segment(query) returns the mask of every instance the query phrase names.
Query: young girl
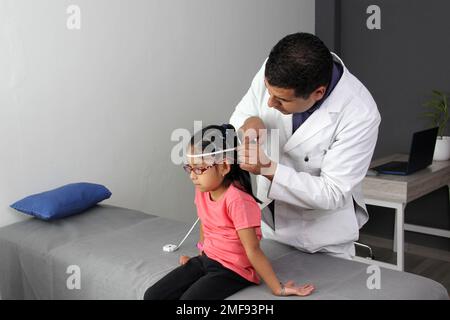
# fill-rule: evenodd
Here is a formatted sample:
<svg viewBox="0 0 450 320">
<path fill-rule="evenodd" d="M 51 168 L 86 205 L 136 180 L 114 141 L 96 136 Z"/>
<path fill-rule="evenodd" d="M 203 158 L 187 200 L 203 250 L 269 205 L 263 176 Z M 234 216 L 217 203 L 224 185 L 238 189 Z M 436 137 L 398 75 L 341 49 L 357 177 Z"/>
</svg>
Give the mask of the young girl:
<svg viewBox="0 0 450 320">
<path fill-rule="evenodd" d="M 156 300 L 171 299 L 196 300 L 213 299 L 217 300 L 225 298 L 248 286 L 259 283 L 260 276 L 275 296 L 292 295 L 305 296 L 310 294 L 315 288 L 311 285 L 295 286 L 292 281 L 282 284 L 275 274 L 269 261 L 260 248 L 261 232 L 260 228 L 261 212 L 251 188 L 250 175 L 238 166 L 236 150 L 237 140 L 233 126 L 227 124 L 220 126 L 208 126 L 193 136 L 188 149 L 189 164 L 184 166 L 196 188 L 195 201 L 200 222 L 200 239 L 198 243 L 199 255 L 192 258 L 185 256 L 180 257 L 180 266 L 169 273 L 146 291 L 144 299 Z"/>
</svg>

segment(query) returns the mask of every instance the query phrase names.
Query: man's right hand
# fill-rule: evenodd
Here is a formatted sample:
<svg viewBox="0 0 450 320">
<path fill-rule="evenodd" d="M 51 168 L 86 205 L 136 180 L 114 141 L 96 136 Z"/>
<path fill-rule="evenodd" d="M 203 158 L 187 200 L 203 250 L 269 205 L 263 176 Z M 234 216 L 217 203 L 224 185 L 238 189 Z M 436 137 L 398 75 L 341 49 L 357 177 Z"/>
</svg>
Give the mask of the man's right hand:
<svg viewBox="0 0 450 320">
<path fill-rule="evenodd" d="M 262 144 L 265 137 L 261 130 L 266 129 L 265 125 L 261 118 L 257 117 L 249 117 L 244 123 L 238 131 L 238 135 L 239 139 L 242 144 L 250 143 L 256 139 L 259 144 Z"/>
<path fill-rule="evenodd" d="M 267 137 L 267 131 L 264 122 L 258 117 L 251 117 L 246 120 L 243 126 L 239 129 L 238 136 L 240 135 L 241 145 L 237 146 L 238 162 L 241 168 L 242 169 L 254 174 L 265 176 L 267 179 L 272 180 L 277 167 L 277 163 L 271 160 L 266 154 L 262 145 L 264 144 Z"/>
</svg>

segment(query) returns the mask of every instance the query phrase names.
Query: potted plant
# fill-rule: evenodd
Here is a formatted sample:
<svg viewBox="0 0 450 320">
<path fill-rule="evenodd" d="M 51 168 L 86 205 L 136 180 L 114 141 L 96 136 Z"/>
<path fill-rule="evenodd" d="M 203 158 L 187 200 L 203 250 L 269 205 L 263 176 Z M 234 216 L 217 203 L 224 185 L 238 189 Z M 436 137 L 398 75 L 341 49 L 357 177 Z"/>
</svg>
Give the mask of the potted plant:
<svg viewBox="0 0 450 320">
<path fill-rule="evenodd" d="M 442 92 L 437 90 L 432 90 L 432 98 L 423 105 L 429 109 L 429 111 L 423 114 L 427 117 L 430 118 L 434 126 L 439 128 L 438 135 L 436 143 L 434 155 L 433 159 L 436 161 L 450 160 L 450 137 L 445 135 L 448 122 L 450 117 L 449 113 L 448 102 L 448 98 L 446 94 Z"/>
</svg>

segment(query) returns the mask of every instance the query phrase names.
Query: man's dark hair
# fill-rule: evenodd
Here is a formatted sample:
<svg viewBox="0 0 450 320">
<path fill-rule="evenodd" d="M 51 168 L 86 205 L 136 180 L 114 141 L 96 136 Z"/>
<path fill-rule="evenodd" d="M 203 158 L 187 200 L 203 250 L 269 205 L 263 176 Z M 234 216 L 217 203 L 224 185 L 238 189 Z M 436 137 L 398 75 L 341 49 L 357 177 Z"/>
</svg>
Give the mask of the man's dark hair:
<svg viewBox="0 0 450 320">
<path fill-rule="evenodd" d="M 278 42 L 271 51 L 265 69 L 265 77 L 270 85 L 286 89 L 294 89 L 297 97 L 308 98 L 310 94 L 320 86 L 324 85 L 328 85 L 331 79 L 333 64 L 332 56 L 329 50 L 321 40 L 314 35 L 307 33 L 295 33 L 285 37 Z"/>
</svg>

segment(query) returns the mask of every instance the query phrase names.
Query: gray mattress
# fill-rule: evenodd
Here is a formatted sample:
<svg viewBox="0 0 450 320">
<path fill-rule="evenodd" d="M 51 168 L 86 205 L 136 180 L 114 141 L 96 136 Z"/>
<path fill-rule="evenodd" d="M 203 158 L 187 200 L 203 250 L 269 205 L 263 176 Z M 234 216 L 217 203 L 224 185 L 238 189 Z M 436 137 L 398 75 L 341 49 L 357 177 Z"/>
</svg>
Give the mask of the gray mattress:
<svg viewBox="0 0 450 320">
<path fill-rule="evenodd" d="M 175 254 L 162 252 L 162 245 L 169 243 L 177 243 L 187 232 L 189 225 L 136 211 L 110 206 L 97 206 L 82 214 L 51 222 L 32 219 L 0 228 L 0 294 L 2 299 L 141 299 L 146 289 L 178 265 L 178 258 L 180 254 L 196 255 L 195 244 L 198 238 L 198 234 L 192 234 Z M 366 285 L 368 265 L 320 254 L 313 255 L 300 252 L 290 247 L 268 240 L 262 239 L 262 246 L 281 280 L 293 280 L 299 283 L 313 282 L 318 290 L 312 295 L 305 298 L 273 296 L 264 284 L 247 288 L 228 299 L 263 299 L 448 299 L 448 293 L 442 285 L 430 279 L 403 272 L 381 269 L 381 289 L 369 290 Z M 71 265 L 79 266 L 81 273 L 81 288 L 69 290 L 66 283 L 70 275 L 66 272 Z"/>
</svg>

